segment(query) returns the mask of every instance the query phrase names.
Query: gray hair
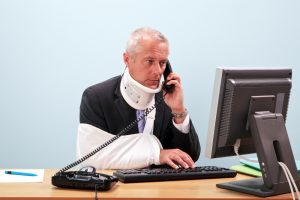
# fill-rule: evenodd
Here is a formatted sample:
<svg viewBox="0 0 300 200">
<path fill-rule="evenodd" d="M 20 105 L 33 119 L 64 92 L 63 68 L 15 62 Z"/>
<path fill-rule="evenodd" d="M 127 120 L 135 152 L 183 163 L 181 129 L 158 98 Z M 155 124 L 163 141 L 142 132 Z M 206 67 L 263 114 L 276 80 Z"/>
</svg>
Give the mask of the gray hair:
<svg viewBox="0 0 300 200">
<path fill-rule="evenodd" d="M 158 41 L 168 43 L 168 39 L 160 32 L 152 28 L 147 27 L 143 27 L 143 28 L 136 29 L 135 31 L 131 33 L 127 42 L 126 48 L 126 52 L 131 55 L 133 55 L 139 51 L 141 47 L 139 45 L 140 40 L 151 39 Z"/>
</svg>

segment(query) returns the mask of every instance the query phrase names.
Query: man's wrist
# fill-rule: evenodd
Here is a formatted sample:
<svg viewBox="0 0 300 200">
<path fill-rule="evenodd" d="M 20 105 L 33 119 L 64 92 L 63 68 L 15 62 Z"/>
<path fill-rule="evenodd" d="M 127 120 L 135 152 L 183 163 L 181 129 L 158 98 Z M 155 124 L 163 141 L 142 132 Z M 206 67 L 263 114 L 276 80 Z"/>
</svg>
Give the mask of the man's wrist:
<svg viewBox="0 0 300 200">
<path fill-rule="evenodd" d="M 173 118 L 176 119 L 185 119 L 185 117 L 186 117 L 188 113 L 187 109 L 183 109 L 185 110 L 182 112 L 171 112 Z"/>
</svg>

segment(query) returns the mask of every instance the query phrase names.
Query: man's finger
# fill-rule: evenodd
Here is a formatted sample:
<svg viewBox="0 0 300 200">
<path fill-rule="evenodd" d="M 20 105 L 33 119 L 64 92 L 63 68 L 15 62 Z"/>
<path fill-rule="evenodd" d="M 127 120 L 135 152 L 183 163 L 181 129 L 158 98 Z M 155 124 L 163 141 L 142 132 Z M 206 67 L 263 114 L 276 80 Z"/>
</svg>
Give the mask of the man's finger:
<svg viewBox="0 0 300 200">
<path fill-rule="evenodd" d="M 173 168 L 176 169 L 178 169 L 178 165 L 177 165 L 170 159 L 168 159 L 167 164 Z"/>
<path fill-rule="evenodd" d="M 184 156 L 182 157 L 181 157 L 186 164 L 190 167 L 195 167 L 195 163 L 194 162 L 190 157 L 191 156 Z"/>
</svg>

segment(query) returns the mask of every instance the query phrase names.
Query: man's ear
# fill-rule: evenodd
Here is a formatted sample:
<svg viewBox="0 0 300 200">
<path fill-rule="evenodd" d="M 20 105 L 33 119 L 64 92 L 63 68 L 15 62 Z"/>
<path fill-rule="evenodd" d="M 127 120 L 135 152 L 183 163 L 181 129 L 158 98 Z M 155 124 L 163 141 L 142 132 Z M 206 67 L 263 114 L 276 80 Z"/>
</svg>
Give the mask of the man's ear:
<svg viewBox="0 0 300 200">
<path fill-rule="evenodd" d="M 126 66 L 129 66 L 129 56 L 127 52 L 124 52 L 123 55 L 123 60 Z"/>
</svg>

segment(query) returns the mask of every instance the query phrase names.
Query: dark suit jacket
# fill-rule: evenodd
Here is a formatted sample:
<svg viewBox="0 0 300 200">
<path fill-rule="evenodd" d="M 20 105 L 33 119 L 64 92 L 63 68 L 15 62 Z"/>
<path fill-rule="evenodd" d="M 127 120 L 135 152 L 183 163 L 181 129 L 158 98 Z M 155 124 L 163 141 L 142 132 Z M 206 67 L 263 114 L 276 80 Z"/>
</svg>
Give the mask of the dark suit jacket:
<svg viewBox="0 0 300 200">
<path fill-rule="evenodd" d="M 121 75 L 110 79 L 104 82 L 91 86 L 84 91 L 82 98 L 80 109 L 80 123 L 84 123 L 89 124 L 112 134 L 117 134 L 129 124 L 136 119 L 136 110 L 127 104 L 120 92 L 120 87 Z M 164 101 L 156 107 L 156 113 L 153 133 L 160 141 L 164 149 L 170 149 L 177 148 L 182 150 L 190 155 L 195 162 L 200 154 L 200 145 L 197 134 L 190 120 L 190 130 L 188 134 L 181 133 L 173 124 L 172 121 L 171 111 Z M 137 125 L 127 132 L 127 134 L 138 133 L 138 127 Z M 156 103 L 159 98 L 162 98 L 162 92 L 155 95 Z"/>
</svg>

